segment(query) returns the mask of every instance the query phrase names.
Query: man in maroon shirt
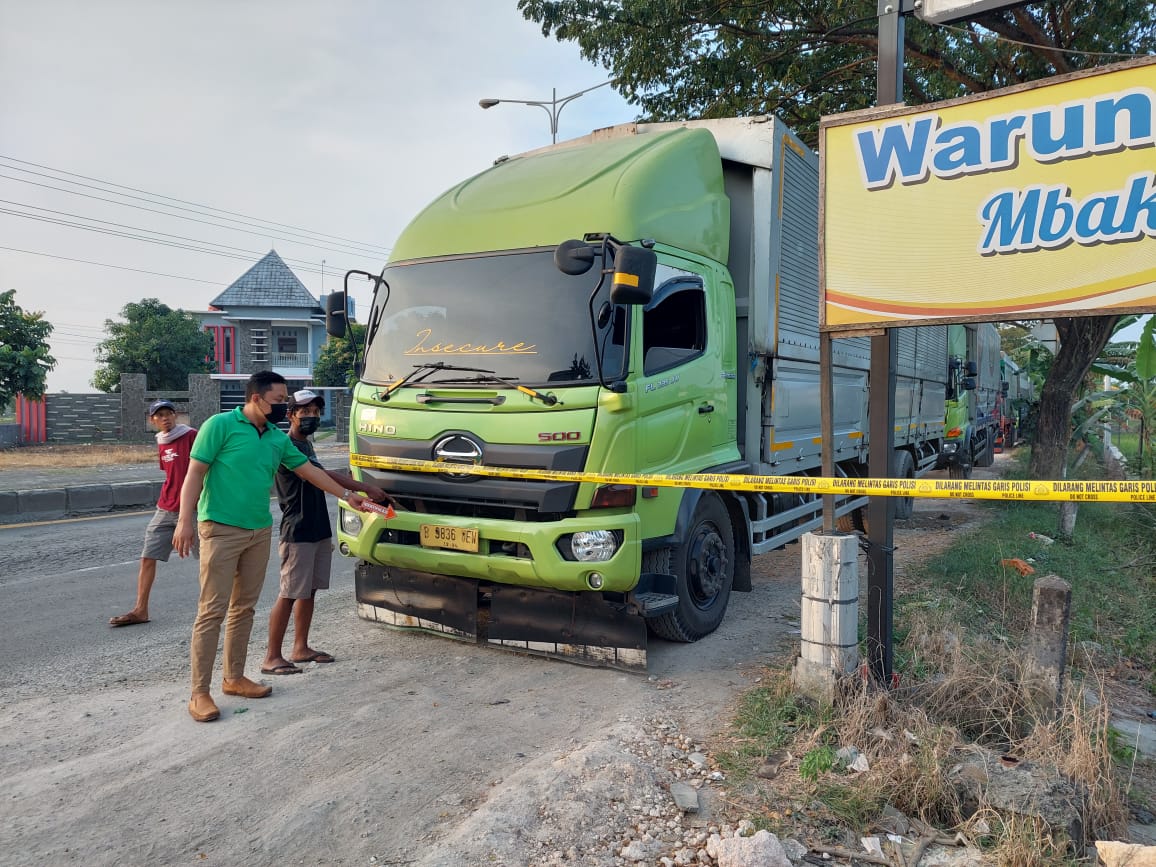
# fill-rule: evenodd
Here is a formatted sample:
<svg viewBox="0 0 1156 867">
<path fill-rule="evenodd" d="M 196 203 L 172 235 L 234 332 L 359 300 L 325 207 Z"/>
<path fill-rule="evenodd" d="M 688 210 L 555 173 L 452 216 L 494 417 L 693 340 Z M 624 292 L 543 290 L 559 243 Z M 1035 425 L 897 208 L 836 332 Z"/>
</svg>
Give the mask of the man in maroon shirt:
<svg viewBox="0 0 1156 867">
<path fill-rule="evenodd" d="M 178 423 L 174 403 L 161 399 L 153 402 L 150 408 L 150 420 L 158 430 L 156 436 L 160 466 L 165 471 L 165 478 L 154 515 L 147 528 L 140 563 L 136 604 L 129 612 L 110 618 L 110 626 L 119 627 L 149 622 L 148 601 L 155 578 L 157 560 L 167 561 L 173 548 L 173 535 L 178 519 L 181 489 L 189 467 L 190 453 L 197 430 L 187 425 Z"/>
</svg>

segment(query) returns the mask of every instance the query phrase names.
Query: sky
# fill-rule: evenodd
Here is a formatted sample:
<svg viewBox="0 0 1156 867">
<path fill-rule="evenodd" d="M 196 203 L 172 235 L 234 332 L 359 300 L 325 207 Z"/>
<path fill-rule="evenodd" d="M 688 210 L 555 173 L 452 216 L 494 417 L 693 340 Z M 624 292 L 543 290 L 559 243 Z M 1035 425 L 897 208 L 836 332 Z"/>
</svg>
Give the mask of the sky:
<svg viewBox="0 0 1156 867">
<path fill-rule="evenodd" d="M 49 391 L 91 392 L 95 345 L 104 335 L 104 324 L 130 302 L 154 297 L 174 308 L 200 310 L 271 248 L 275 248 L 315 297 L 338 287 L 346 269 L 381 270 L 393 240 L 422 207 L 453 184 L 488 167 L 497 158 L 550 143 L 548 111 L 511 102 L 482 111 L 480 98 L 551 100 L 605 82 L 610 73 L 582 59 L 575 45 L 548 39 L 518 12 L 516 0 L 165 0 L 38 0 L 0 0 L 0 248 L 0 291 L 14 289 L 16 302 L 27 311 L 42 311 L 55 328 L 50 344 L 59 364 L 49 376 Z M 559 140 L 636 118 L 638 112 L 607 86 L 569 102 L 559 113 Z M 172 243 L 215 250 L 202 252 L 113 235 L 107 231 L 143 235 Z M 368 310 L 368 290 L 354 292 L 362 315 Z M 105 234 L 67 225 L 63 222 L 102 228 Z"/>
<path fill-rule="evenodd" d="M 49 376 L 49 391 L 91 392 L 95 346 L 126 303 L 154 297 L 175 308 L 199 310 L 273 247 L 315 296 L 336 289 L 347 269 L 379 271 L 395 238 L 416 213 L 446 188 L 488 167 L 494 159 L 550 143 L 549 115 L 543 108 L 507 103 L 482 111 L 479 99 L 548 100 L 599 85 L 610 73 L 582 59 L 576 46 L 546 38 L 518 13 L 516 0 L 119 0 L 0 0 L 0 291 L 12 289 L 24 310 L 42 312 L 55 328 L 50 344 L 59 365 Z M 600 87 L 567 104 L 560 114 L 559 140 L 635 119 L 638 112 L 609 87 Z M 359 287 L 354 293 L 362 319 L 369 308 L 369 292 Z"/>
</svg>

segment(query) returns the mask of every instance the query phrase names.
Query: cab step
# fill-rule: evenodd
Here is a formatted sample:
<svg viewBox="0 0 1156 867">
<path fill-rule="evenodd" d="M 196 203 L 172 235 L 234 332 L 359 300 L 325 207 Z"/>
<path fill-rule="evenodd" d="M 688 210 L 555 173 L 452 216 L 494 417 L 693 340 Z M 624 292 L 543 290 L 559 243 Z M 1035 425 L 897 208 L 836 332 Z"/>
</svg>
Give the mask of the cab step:
<svg viewBox="0 0 1156 867">
<path fill-rule="evenodd" d="M 633 593 L 632 599 L 637 603 L 641 615 L 646 618 L 651 618 L 660 616 L 676 609 L 680 598 L 676 595 L 655 592 Z"/>
</svg>

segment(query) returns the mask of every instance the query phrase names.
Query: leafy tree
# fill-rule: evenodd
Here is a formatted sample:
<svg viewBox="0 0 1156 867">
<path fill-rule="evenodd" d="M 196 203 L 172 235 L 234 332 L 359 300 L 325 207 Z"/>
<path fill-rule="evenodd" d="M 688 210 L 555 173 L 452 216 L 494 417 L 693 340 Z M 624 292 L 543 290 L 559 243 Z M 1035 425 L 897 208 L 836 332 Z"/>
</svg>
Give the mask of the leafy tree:
<svg viewBox="0 0 1156 867">
<path fill-rule="evenodd" d="M 42 313 L 26 313 L 14 300 L 15 290 L 0 292 L 0 410 L 6 407 L 20 394 L 35 401 L 44 395 L 47 373 L 55 367 L 57 361 L 50 355 L 47 340 L 53 329 L 52 324 L 44 320 Z"/>
<path fill-rule="evenodd" d="M 814 146 L 820 116 L 874 105 L 878 37 L 876 0 L 835 0 L 807 3 L 781 0 L 517 0 L 524 17 L 541 25 L 543 35 L 577 43 L 583 57 L 610 68 L 619 91 L 653 120 L 776 114 Z M 1156 51 L 1156 5 L 1147 0 L 1040 0 L 1031 4 L 979 16 L 975 21 L 949 26 L 929 25 L 911 16 L 905 29 L 904 88 L 908 102 L 919 103 L 978 93 Z M 1064 462 L 1070 430 L 1070 411 L 1079 385 L 1112 333 L 1117 316 L 1056 319 L 1062 345 L 1040 395 L 1040 425 L 1032 455 L 1031 473 L 1039 478 L 1057 478 Z"/>
<path fill-rule="evenodd" d="M 820 116 L 874 105 L 878 14 L 876 0 L 832 0 L 808 3 L 779 0 L 517 0 L 524 17 L 541 25 L 543 35 L 577 43 L 583 57 L 611 69 L 618 90 L 654 120 L 776 114 L 814 145 Z M 1041 0 L 1024 7 L 981 15 L 976 21 L 948 26 L 930 25 L 910 16 L 905 27 L 905 91 L 910 102 L 921 103 L 981 92 L 1121 59 L 1115 56 L 1156 52 L 1156 8 L 1147 0 Z"/>
<path fill-rule="evenodd" d="M 355 370 L 355 351 L 348 337 L 337 338 L 330 336 L 324 346 L 314 367 L 313 375 L 315 383 L 320 386 L 351 387 L 358 381 Z M 350 323 L 358 346 L 364 346 L 366 326 L 356 323 Z"/>
<path fill-rule="evenodd" d="M 182 390 L 187 388 L 188 374 L 210 372 L 213 366 L 205 359 L 212 354 L 212 338 L 191 315 L 181 310 L 175 310 L 155 299 L 144 299 L 140 302 L 126 304 L 120 314 L 124 321 L 105 320 L 105 331 L 109 336 L 96 347 L 96 356 L 99 366 L 91 380 L 94 387 L 105 392 L 117 392 L 120 388 L 120 378 L 123 373 L 143 373 L 147 375 L 148 387 L 155 390 Z"/>
</svg>

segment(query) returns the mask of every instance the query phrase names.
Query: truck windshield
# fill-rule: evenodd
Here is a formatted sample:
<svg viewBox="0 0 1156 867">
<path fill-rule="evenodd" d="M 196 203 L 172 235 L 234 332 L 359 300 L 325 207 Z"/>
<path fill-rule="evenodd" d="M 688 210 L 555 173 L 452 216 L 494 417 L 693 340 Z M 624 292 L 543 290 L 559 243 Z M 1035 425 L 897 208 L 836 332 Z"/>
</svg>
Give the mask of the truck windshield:
<svg viewBox="0 0 1156 867">
<path fill-rule="evenodd" d="M 597 277 L 597 269 L 575 277 L 562 274 L 553 263 L 553 248 L 415 262 L 389 266 L 384 277 L 390 288 L 386 308 L 372 310 L 364 380 L 378 384 L 390 384 L 413 372 L 416 365 L 438 363 L 483 369 L 525 385 L 598 382 L 598 375 L 588 302 Z M 608 307 L 609 283 L 594 301 L 599 323 L 598 340 L 606 378 L 620 376 L 624 358 L 626 310 Z M 424 379 L 423 386 L 439 382 L 479 382 L 473 374 L 445 372 Z"/>
</svg>

